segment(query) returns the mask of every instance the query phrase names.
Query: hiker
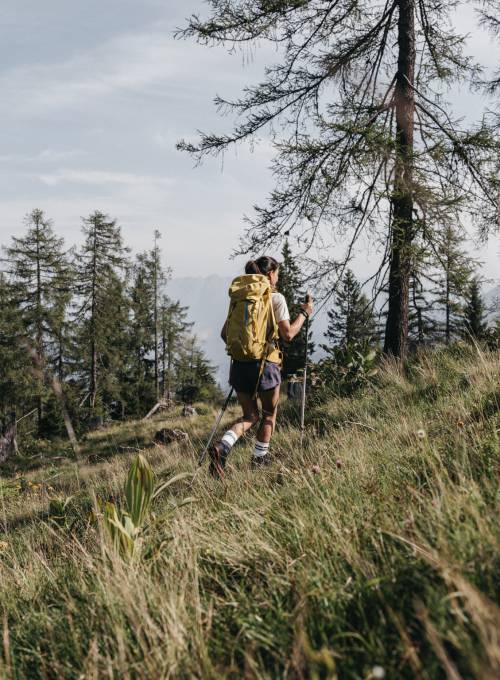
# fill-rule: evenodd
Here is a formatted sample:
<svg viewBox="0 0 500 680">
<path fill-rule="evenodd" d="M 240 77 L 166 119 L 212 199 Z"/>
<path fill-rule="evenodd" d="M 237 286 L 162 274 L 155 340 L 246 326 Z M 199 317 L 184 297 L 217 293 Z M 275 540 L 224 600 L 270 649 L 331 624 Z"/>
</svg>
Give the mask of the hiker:
<svg viewBox="0 0 500 680">
<path fill-rule="evenodd" d="M 221 335 L 232 358 L 229 382 L 236 392 L 243 414 L 209 450 L 211 475 L 222 478 L 229 452 L 239 438 L 252 427 L 258 423 L 257 437 L 251 461 L 252 468 L 269 464 L 269 445 L 275 426 L 280 391 L 282 355 L 278 345 L 279 338 L 289 343 L 299 332 L 313 310 L 312 300 L 304 303 L 296 319 L 292 323 L 284 295 L 275 291 L 278 280 L 279 264 L 273 257 L 263 256 L 246 263 L 245 274 L 234 279 L 229 290 L 231 300 L 228 316 L 222 330 Z M 259 415 L 258 397 L 262 407 L 262 417 Z"/>
</svg>

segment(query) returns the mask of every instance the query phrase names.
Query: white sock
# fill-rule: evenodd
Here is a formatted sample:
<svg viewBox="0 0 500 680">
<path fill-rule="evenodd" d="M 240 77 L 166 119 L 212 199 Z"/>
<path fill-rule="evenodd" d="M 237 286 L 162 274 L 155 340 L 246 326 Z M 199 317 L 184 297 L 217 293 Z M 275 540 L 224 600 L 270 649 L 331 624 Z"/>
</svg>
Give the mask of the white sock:
<svg viewBox="0 0 500 680">
<path fill-rule="evenodd" d="M 253 457 L 257 458 L 261 458 L 265 456 L 268 452 L 269 447 L 269 443 L 265 443 L 257 441 L 256 441 L 253 453 Z"/>
<path fill-rule="evenodd" d="M 228 430 L 223 436 L 221 440 L 222 443 L 224 444 L 228 451 L 232 448 L 238 439 L 240 437 L 232 430 Z"/>
</svg>

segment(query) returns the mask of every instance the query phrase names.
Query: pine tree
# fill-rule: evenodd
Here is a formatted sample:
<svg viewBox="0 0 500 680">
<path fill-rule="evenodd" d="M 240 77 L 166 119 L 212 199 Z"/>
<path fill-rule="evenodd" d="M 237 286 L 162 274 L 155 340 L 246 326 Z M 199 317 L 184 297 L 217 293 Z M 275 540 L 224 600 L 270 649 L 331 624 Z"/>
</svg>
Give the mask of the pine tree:
<svg viewBox="0 0 500 680">
<path fill-rule="evenodd" d="M 200 348 L 196 336 L 188 336 L 178 354 L 176 365 L 176 373 L 177 393 L 181 400 L 188 403 L 192 403 L 199 399 L 209 399 L 218 393 L 214 376 L 216 369 L 206 358 L 203 352 Z"/>
<path fill-rule="evenodd" d="M 22 315 L 22 311 L 17 300 L 17 295 L 4 273 L 0 272 L 0 412 L 1 424 L 4 428 L 12 421 L 12 413 L 23 414 L 31 410 L 33 397 L 38 393 L 38 382 L 32 373 L 33 366 L 28 354 L 22 344 L 25 333 L 25 325 Z"/>
<path fill-rule="evenodd" d="M 478 278 L 474 277 L 469 286 L 466 302 L 463 314 L 463 331 L 466 338 L 474 338 L 481 341 L 485 336 L 487 328 L 486 317 L 486 312 L 484 302 L 481 295 L 481 286 Z"/>
<path fill-rule="evenodd" d="M 243 252 L 262 252 L 291 233 L 319 252 L 318 272 L 335 271 L 340 263 L 325 244 L 325 235 L 333 234 L 330 243 L 349 235 L 341 263 L 346 264 L 359 239 L 366 236 L 371 243 L 384 242 L 389 272 L 385 351 L 403 359 L 407 350 L 409 299 L 412 247 L 425 215 L 436 223 L 451 205 L 460 204 L 463 211 L 476 215 L 485 234 L 494 226 L 498 214 L 495 170 L 499 145 L 489 116 L 484 116 L 469 130 L 460 128 L 443 96 L 450 84 L 475 74 L 475 63 L 464 54 L 464 41 L 450 26 L 455 4 L 425 0 L 400 0 L 378 3 L 367 0 L 327 0 L 252 2 L 245 0 L 209 0 L 209 17 L 192 16 L 182 34 L 209 45 L 239 45 L 271 42 L 279 48 L 279 58 L 266 69 L 264 80 L 245 89 L 235 101 L 215 99 L 220 110 L 238 113 L 234 130 L 228 134 L 202 134 L 199 143 L 180 142 L 179 147 L 193 154 L 196 159 L 223 153 L 232 145 L 257 138 L 268 129 L 277 151 L 272 167 L 277 182 L 266 206 L 257 208 L 242 247 Z"/>
<path fill-rule="evenodd" d="M 130 379 L 127 392 L 128 396 L 128 407 L 134 415 L 139 415 L 142 410 L 147 412 L 155 400 L 154 360 L 154 292 L 152 284 L 150 261 L 147 253 L 139 253 L 136 258 L 131 270 L 132 281 L 129 294 L 131 315 L 128 338 L 129 370 Z"/>
<path fill-rule="evenodd" d="M 150 254 L 152 274 L 153 300 L 153 315 L 154 337 L 154 376 L 156 401 L 158 402 L 160 398 L 160 380 L 159 339 L 159 330 L 160 300 L 162 295 L 162 291 L 167 279 L 167 273 L 163 268 L 161 262 L 161 252 L 158 245 L 158 241 L 161 236 L 159 231 L 155 229 L 154 238 L 154 247 Z"/>
<path fill-rule="evenodd" d="M 126 265 L 125 252 L 120 231 L 115 221 L 97 210 L 83 221 L 84 244 L 76 255 L 75 262 L 77 278 L 76 290 L 78 301 L 75 319 L 79 325 L 77 343 L 79 350 L 78 361 L 91 417 L 97 414 L 99 399 L 103 407 L 103 389 L 108 393 L 117 393 L 111 388 L 116 378 L 117 364 L 121 361 L 113 342 L 119 337 L 126 305 L 123 271 Z"/>
<path fill-rule="evenodd" d="M 285 240 L 281 254 L 281 262 L 279 271 L 278 290 L 284 295 L 292 320 L 296 317 L 300 310 L 306 295 L 302 288 L 302 282 L 303 278 L 296 260 L 293 256 L 288 240 Z M 283 376 L 286 378 L 302 370 L 304 366 L 306 344 L 305 323 L 299 334 L 290 342 L 281 341 L 280 345 L 283 352 Z M 314 348 L 312 341 L 312 330 L 309 334 L 308 357 L 312 355 Z"/>
<path fill-rule="evenodd" d="M 39 358 L 41 367 L 45 364 L 50 346 L 56 339 L 57 327 L 60 322 L 62 298 L 69 301 L 68 297 L 71 284 L 70 271 L 63 248 L 63 239 L 57 238 L 53 233 L 51 221 L 46 218 L 42 210 L 35 209 L 26 217 L 27 233 L 25 237 L 13 238 L 13 244 L 5 250 L 9 259 L 9 272 L 16 301 L 21 310 L 26 335 Z M 45 376 L 42 370 L 39 375 L 37 395 L 37 418 L 39 435 L 43 435 L 43 405 L 48 393 L 45 384 Z"/>
<path fill-rule="evenodd" d="M 152 250 L 138 254 L 132 268 L 132 283 L 130 291 L 130 299 L 132 316 L 131 321 L 131 331 L 129 339 L 129 348 L 134 378 L 131 388 L 135 390 L 135 399 L 134 414 L 139 409 L 149 410 L 150 406 L 159 401 L 160 397 L 160 343 L 161 307 L 164 287 L 167 279 L 167 271 L 161 266 L 161 252 L 158 245 L 159 232 L 155 230 L 155 242 Z"/>
<path fill-rule="evenodd" d="M 468 256 L 462 246 L 463 236 L 458 229 L 450 224 L 446 224 L 439 234 L 436 240 L 436 260 L 437 274 L 435 280 L 434 294 L 436 298 L 436 303 L 444 311 L 444 320 L 440 325 L 439 330 L 447 345 L 454 338 L 459 337 L 461 333 L 464 301 L 470 285 L 472 274 L 478 263 L 472 258 Z"/>
<path fill-rule="evenodd" d="M 435 268 L 433 252 L 428 243 L 424 238 L 419 237 L 414 243 L 413 248 L 410 283 L 409 317 L 408 321 L 409 339 L 413 346 L 422 345 L 434 341 L 438 332 L 435 310 L 437 304 L 433 291 L 433 284 L 435 280 Z"/>
<path fill-rule="evenodd" d="M 178 355 L 185 340 L 187 331 L 192 327 L 191 323 L 187 322 L 187 307 L 182 306 L 179 301 L 174 302 L 166 296 L 163 296 L 160 307 L 160 319 L 159 323 L 160 333 L 161 388 L 163 397 L 171 398 L 174 379 L 174 366 Z"/>
<path fill-rule="evenodd" d="M 329 321 L 327 330 L 323 336 L 330 342 L 320 346 L 329 353 L 333 346 L 349 345 L 360 342 L 375 341 L 377 336 L 376 323 L 370 303 L 361 288 L 352 271 L 348 269 L 345 273 L 340 283 L 339 289 L 335 297 L 334 307 L 327 312 Z"/>
</svg>

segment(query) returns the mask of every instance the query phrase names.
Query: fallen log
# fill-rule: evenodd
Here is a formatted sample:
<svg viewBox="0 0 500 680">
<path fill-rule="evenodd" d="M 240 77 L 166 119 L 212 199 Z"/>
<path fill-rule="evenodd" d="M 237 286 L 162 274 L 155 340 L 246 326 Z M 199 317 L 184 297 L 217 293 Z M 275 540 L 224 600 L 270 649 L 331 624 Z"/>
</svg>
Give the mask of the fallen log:
<svg viewBox="0 0 500 680">
<path fill-rule="evenodd" d="M 153 416 L 158 410 L 166 410 L 171 408 L 174 403 L 170 400 L 166 399 L 162 399 L 154 405 L 152 409 L 144 416 L 143 420 L 146 420 Z"/>
</svg>

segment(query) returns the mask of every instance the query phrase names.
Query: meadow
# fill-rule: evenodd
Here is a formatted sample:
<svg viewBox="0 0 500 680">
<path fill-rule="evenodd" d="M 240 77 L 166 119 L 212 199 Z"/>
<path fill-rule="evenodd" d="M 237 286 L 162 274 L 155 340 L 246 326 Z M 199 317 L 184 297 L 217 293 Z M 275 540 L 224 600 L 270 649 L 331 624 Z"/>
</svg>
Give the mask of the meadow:
<svg viewBox="0 0 500 680">
<path fill-rule="evenodd" d="M 324 391 L 311 397 L 304 441 L 297 426 L 297 405 L 284 402 L 272 448 L 275 463 L 266 470 L 250 470 L 251 437 L 239 442 L 232 453 L 226 483 L 210 479 L 205 466 L 196 477 L 182 476 L 156 499 L 142 538 L 142 548 L 133 559 L 124 559 L 112 546 L 103 523 L 103 502 L 111 501 L 123 507 L 123 489 L 129 466 L 139 451 L 150 462 L 158 483 L 195 470 L 197 456 L 217 414 L 217 405 L 200 404 L 197 419 L 181 418 L 180 406 L 151 420 L 115 423 L 91 434 L 83 441 L 81 459 L 75 463 L 65 442 L 39 442 L 28 454 L 12 458 L 0 473 L 0 678 L 154 678 L 297 678 L 353 680 L 383 678 L 464 679 L 491 680 L 500 677 L 500 651 L 498 481 L 500 418 L 500 353 L 460 344 L 452 348 L 425 352 L 412 359 L 404 370 L 387 360 L 370 385 L 345 398 Z M 154 432 L 165 426 L 187 430 L 190 440 L 165 446 L 153 445 Z M 223 421 L 228 423 L 237 411 L 233 406 Z"/>
</svg>

